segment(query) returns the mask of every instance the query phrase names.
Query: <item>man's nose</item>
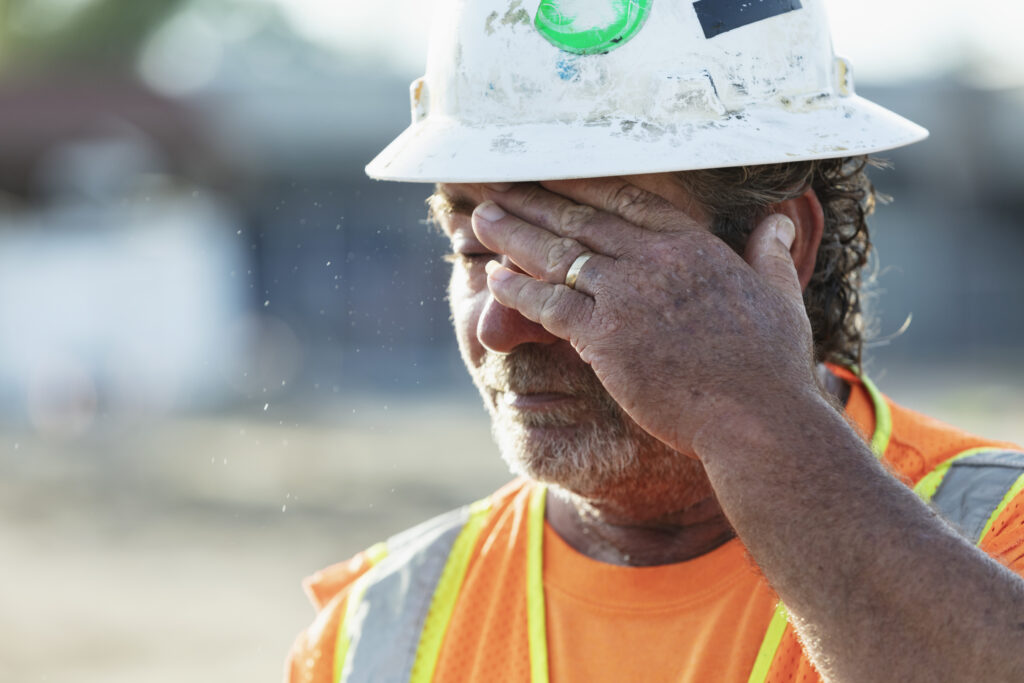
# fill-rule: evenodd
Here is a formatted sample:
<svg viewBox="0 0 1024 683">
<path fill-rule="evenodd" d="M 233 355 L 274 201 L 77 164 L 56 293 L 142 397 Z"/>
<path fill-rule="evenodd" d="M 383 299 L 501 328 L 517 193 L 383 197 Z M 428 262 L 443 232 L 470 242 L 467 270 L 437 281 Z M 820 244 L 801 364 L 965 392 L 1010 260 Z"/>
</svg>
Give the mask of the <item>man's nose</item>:
<svg viewBox="0 0 1024 683">
<path fill-rule="evenodd" d="M 486 302 L 478 320 L 477 329 L 477 336 L 480 343 L 489 350 L 499 353 L 510 353 L 521 344 L 530 343 L 550 344 L 559 341 L 559 338 L 551 334 L 540 325 L 526 318 L 514 309 L 506 307 L 499 303 L 488 293 Z M 505 257 L 501 263 L 510 269 L 523 272 Z"/>
</svg>

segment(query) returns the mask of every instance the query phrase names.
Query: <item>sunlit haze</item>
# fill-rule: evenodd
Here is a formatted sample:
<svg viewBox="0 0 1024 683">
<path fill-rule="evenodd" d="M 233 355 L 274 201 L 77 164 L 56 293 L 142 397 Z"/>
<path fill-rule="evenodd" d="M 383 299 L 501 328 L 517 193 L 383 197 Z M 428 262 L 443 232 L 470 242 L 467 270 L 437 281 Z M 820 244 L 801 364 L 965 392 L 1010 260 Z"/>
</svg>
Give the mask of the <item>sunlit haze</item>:
<svg viewBox="0 0 1024 683">
<path fill-rule="evenodd" d="M 52 681 L 83 683 L 279 682 L 288 647 L 314 617 L 300 580 L 410 527 L 503 487 L 510 475 L 453 334 L 447 237 L 425 223 L 430 183 L 377 182 L 364 169 L 410 122 L 408 83 L 423 74 L 433 7 L 478 0 L 0 0 L 0 549 L 0 683 Z M 800 0 L 828 3 L 837 53 L 850 60 L 860 95 L 930 130 L 928 141 L 879 153 L 889 168 L 871 170 L 871 179 L 886 198 L 870 221 L 871 259 L 865 273 L 863 370 L 893 402 L 990 439 L 1024 444 L 1024 74 L 1024 0 Z M 619 442 L 617 429 L 598 429 L 593 416 L 612 414 L 573 363 L 555 378 L 580 400 L 524 414 L 530 399 L 494 411 L 510 461 L 526 461 L 524 425 L 580 422 L 575 443 Z M 471 372 L 488 387 L 530 388 L 524 374 L 546 383 L 571 349 L 528 343 L 511 374 L 496 353 Z M 643 466 L 680 473 L 648 443 Z M 495 5 L 535 12 L 542 0 L 495 0 Z M 781 137 L 767 163 L 790 161 L 793 150 Z M 688 10 L 696 0 L 651 0 L 654 8 Z M 515 136 L 490 142 L 521 159 Z M 610 0 L 573 0 L 594 14 Z M 908 450 L 909 473 L 925 462 Z M 557 448 L 547 434 L 542 457 Z M 608 473 L 608 462 L 583 474 Z M 750 376 L 751 387 L 774 378 Z"/>
</svg>

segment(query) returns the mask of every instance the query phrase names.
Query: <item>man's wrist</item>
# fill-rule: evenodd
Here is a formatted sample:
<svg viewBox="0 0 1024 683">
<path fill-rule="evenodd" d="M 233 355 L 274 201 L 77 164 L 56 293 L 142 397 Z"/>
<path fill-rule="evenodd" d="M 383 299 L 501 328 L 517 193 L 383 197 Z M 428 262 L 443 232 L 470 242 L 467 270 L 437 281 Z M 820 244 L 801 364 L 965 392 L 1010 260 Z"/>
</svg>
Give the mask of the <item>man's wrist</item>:
<svg viewBox="0 0 1024 683">
<path fill-rule="evenodd" d="M 712 415 L 695 433 L 692 443 L 695 455 L 708 466 L 709 461 L 725 458 L 731 460 L 758 457 L 780 450 L 789 450 L 800 441 L 845 425 L 845 420 L 832 401 L 815 385 L 788 393 L 776 392 L 755 402 L 727 403 L 716 407 Z"/>
</svg>

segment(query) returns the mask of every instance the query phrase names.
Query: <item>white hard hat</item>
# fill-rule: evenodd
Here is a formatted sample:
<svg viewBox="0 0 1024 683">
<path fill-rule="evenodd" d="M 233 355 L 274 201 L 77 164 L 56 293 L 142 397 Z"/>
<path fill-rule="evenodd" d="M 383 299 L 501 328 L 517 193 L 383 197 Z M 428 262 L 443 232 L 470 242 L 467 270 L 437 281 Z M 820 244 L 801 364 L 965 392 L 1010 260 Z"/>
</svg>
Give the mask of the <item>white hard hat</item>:
<svg viewBox="0 0 1024 683">
<path fill-rule="evenodd" d="M 445 182 L 501 182 L 604 176 L 776 163 L 874 153 L 925 139 L 927 130 L 855 94 L 849 64 L 834 55 L 822 0 L 438 0 L 425 76 L 411 85 L 413 124 L 367 166 L 369 176 L 385 180 Z"/>
</svg>

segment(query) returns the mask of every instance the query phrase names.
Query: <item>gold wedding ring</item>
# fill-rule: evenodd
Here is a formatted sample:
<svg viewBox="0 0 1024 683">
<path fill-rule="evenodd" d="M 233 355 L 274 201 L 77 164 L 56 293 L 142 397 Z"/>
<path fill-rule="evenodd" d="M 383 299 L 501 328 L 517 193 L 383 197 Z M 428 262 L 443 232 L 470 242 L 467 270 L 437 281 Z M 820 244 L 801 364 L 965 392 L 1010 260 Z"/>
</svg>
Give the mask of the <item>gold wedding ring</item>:
<svg viewBox="0 0 1024 683">
<path fill-rule="evenodd" d="M 577 257 L 568 270 L 565 280 L 565 285 L 575 290 L 578 278 L 584 266 L 595 254 L 592 252 L 585 252 Z"/>
</svg>

